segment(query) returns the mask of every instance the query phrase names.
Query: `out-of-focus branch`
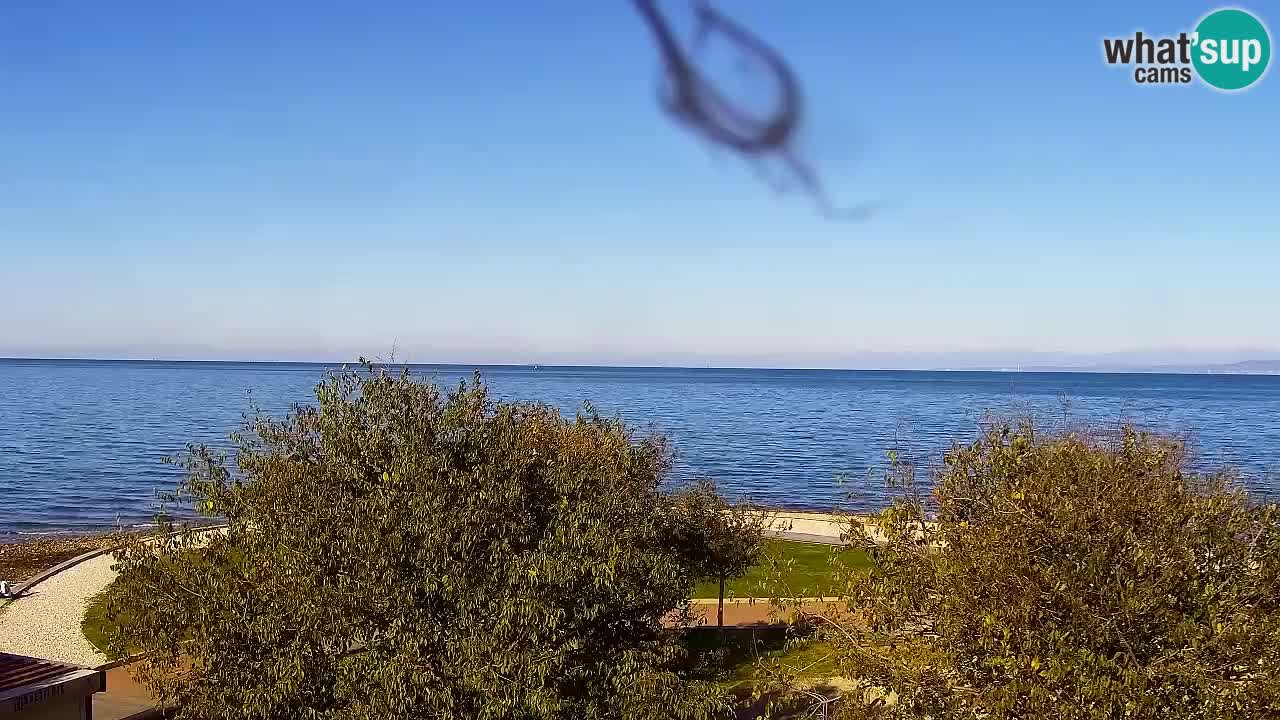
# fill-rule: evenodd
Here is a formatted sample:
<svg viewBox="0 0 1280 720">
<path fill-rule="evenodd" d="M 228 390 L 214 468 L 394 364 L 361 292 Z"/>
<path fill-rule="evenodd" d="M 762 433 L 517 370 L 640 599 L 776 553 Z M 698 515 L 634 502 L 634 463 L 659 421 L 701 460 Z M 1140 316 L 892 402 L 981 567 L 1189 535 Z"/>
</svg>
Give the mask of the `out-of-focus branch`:
<svg viewBox="0 0 1280 720">
<path fill-rule="evenodd" d="M 761 117 L 754 116 L 722 93 L 699 69 L 679 41 L 655 0 L 633 0 L 634 5 L 654 36 L 664 67 L 665 79 L 661 101 L 664 110 L 683 125 L 713 144 L 727 148 L 755 162 L 777 157 L 799 189 L 812 197 L 826 216 L 859 217 L 867 213 L 866 208 L 835 210 L 829 201 L 819 177 L 809 163 L 796 152 L 795 147 L 803 115 L 804 102 L 799 82 L 793 70 L 779 52 L 741 25 L 714 8 L 704 0 L 695 0 L 695 45 L 702 45 L 713 35 L 719 35 L 744 56 L 751 58 L 766 69 L 777 89 L 776 100 L 772 109 Z"/>
</svg>

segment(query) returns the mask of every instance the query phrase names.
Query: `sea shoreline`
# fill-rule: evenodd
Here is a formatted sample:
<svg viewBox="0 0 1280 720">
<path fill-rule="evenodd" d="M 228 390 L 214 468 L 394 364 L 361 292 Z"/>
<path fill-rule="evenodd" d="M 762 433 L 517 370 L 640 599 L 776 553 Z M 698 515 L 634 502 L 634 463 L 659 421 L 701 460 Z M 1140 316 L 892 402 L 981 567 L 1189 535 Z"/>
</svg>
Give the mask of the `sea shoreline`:
<svg viewBox="0 0 1280 720">
<path fill-rule="evenodd" d="M 34 533 L 0 532 L 0 579 L 12 583 L 20 583 L 60 563 L 91 551 L 104 549 L 120 543 L 122 536 L 146 531 L 158 527 L 153 524 L 126 528 L 106 528 Z M 766 514 L 775 515 L 775 531 L 823 536 L 840 534 L 835 526 L 851 517 L 866 517 L 867 513 L 836 508 L 818 509 L 784 506 L 756 506 Z"/>
<path fill-rule="evenodd" d="M 82 538 L 124 533 L 143 533 L 159 528 L 155 522 L 137 522 L 123 525 L 107 524 L 32 530 L 6 528 L 0 527 L 0 545 L 24 543 L 30 540 L 65 538 Z M 730 502 L 746 502 L 763 511 L 771 513 L 796 513 L 846 516 L 851 515 L 865 516 L 877 512 L 883 508 L 876 508 L 808 503 L 753 503 L 749 495 L 740 497 L 736 493 L 728 492 Z M 176 524 L 193 521 L 208 522 L 196 514 L 179 513 L 169 517 Z M 668 489 L 678 491 L 684 485 L 675 485 Z"/>
<path fill-rule="evenodd" d="M 1278 379 L 1241 376 L 1117 376 L 1082 373 L 1015 375 L 760 371 L 749 373 L 611 369 L 592 371 L 494 371 L 487 381 L 496 399 L 542 401 L 572 416 L 588 398 L 603 414 L 624 418 L 637 434 L 665 433 L 675 454 L 668 488 L 699 478 L 713 478 L 724 494 L 787 510 L 868 512 L 890 505 L 896 491 L 880 480 L 889 448 L 918 461 L 920 481 L 956 442 L 967 443 L 977 437 L 986 418 L 1036 416 L 1053 428 L 1065 422 L 1067 398 L 1072 424 L 1107 424 L 1130 420 L 1155 432 L 1189 436 L 1194 442 L 1193 470 L 1211 472 L 1228 465 L 1237 468 L 1252 493 L 1280 493 L 1280 444 L 1266 423 L 1280 399 Z M 182 469 L 159 462 L 163 457 L 181 457 L 187 442 L 205 442 L 216 451 L 235 452 L 225 435 L 242 424 L 249 397 L 269 416 L 281 417 L 293 403 L 313 404 L 317 375 L 312 367 L 145 364 L 147 369 L 86 361 L 74 365 L 34 364 L 20 368 L 0 363 L 0 396 L 31 415 L 0 415 L 0 434 L 24 438 L 20 465 L 0 471 L 0 543 L 11 533 L 108 531 L 118 518 L 125 526 L 149 522 L 163 494 L 183 481 Z M 449 386 L 469 373 L 441 373 L 436 382 Z"/>
<path fill-rule="evenodd" d="M 0 579 L 10 583 L 21 583 L 52 567 L 86 553 L 111 547 L 120 542 L 122 533 L 116 531 L 91 533 L 70 533 L 36 536 L 0 536 Z"/>
</svg>

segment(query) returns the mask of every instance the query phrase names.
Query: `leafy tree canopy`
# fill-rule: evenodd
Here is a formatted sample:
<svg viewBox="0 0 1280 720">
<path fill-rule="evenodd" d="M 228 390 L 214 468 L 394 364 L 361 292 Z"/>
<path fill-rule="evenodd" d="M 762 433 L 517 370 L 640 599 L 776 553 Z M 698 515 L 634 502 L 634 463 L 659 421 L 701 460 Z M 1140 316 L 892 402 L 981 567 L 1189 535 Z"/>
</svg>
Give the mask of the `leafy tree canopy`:
<svg viewBox="0 0 1280 720">
<path fill-rule="evenodd" d="M 713 480 L 704 479 L 683 490 L 675 497 L 674 508 L 683 520 L 678 526 L 686 533 L 680 545 L 690 551 L 690 560 L 700 571 L 701 577 L 718 582 L 719 588 L 717 625 L 723 628 L 723 607 L 726 580 L 746 574 L 760 559 L 764 551 L 765 531 L 771 522 L 772 514 L 747 502 L 729 503 L 719 491 Z"/>
<path fill-rule="evenodd" d="M 847 718 L 1273 718 L 1280 705 L 1280 507 L 1252 502 L 1224 475 L 1205 476 L 1186 473 L 1181 443 L 1131 430 L 1108 436 L 1080 434 L 1041 436 L 1030 426 L 999 426 L 971 445 L 948 452 L 931 496 L 903 500 L 876 518 L 889 543 L 873 551 L 875 566 L 864 580 L 855 577 L 848 596 L 861 621 L 832 624 L 830 637 L 838 643 L 838 666 L 860 689 L 847 693 L 841 712 Z"/>
<path fill-rule="evenodd" d="M 202 512 L 228 521 L 226 534 L 200 537 L 188 532 L 161 549 L 137 542 L 120 553 L 122 574 L 110 610 L 132 617 L 113 640 L 116 649 L 148 652 L 141 676 L 181 718 L 700 718 L 725 710 L 715 690 L 683 675 L 680 645 L 664 625 L 705 572 L 708 549 L 691 548 L 690 514 L 661 489 L 671 456 L 660 436 L 637 438 L 622 422 L 588 413 L 569 420 L 543 404 L 495 402 L 479 379 L 450 390 L 369 367 L 362 371 L 334 373 L 317 388 L 315 406 L 296 407 L 284 419 L 252 418 L 236 441 L 235 468 L 209 448 L 192 447 L 184 492 Z"/>
</svg>

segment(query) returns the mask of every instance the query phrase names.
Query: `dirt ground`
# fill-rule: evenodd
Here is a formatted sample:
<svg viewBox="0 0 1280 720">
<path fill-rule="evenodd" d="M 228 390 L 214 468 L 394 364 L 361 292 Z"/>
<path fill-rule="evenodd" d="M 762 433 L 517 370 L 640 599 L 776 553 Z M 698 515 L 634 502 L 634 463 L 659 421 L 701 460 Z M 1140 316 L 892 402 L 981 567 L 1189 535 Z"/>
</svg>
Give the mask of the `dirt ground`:
<svg viewBox="0 0 1280 720">
<path fill-rule="evenodd" d="M 724 605 L 724 623 L 726 627 L 755 627 L 784 625 L 795 621 L 797 617 L 793 609 L 784 611 L 774 607 L 768 599 L 762 599 L 753 604 L 737 603 Z M 831 618 L 841 617 L 847 619 L 847 610 L 839 603 L 830 603 L 815 601 L 803 603 L 802 607 L 805 613 L 818 614 Z M 704 625 L 715 626 L 717 619 L 717 609 L 715 604 L 698 604 L 691 609 L 695 618 L 701 618 Z"/>
</svg>

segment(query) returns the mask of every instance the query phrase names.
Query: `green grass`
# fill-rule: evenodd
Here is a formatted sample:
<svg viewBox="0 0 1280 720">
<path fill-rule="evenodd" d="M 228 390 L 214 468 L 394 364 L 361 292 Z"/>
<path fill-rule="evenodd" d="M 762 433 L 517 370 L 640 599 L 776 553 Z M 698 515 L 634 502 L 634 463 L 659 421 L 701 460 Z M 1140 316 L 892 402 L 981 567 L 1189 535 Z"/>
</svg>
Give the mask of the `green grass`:
<svg viewBox="0 0 1280 720">
<path fill-rule="evenodd" d="M 760 666 L 777 663 L 798 679 L 825 679 L 835 674 L 831 645 L 814 637 L 797 637 L 786 629 L 774 628 L 728 628 L 723 636 L 713 628 L 699 628 L 686 632 L 682 640 L 687 649 L 697 677 L 715 681 L 729 691 L 741 688 L 751 688 L 760 678 Z"/>
<path fill-rule="evenodd" d="M 864 550 L 855 547 L 851 549 L 812 543 L 778 540 L 769 540 L 761 561 L 743 577 L 729 580 L 726 584 L 726 597 L 768 596 L 767 590 L 775 584 L 771 576 L 776 574 L 790 589 L 790 595 L 808 597 L 829 596 L 833 594 L 835 581 L 834 572 L 839 566 L 858 571 L 870 569 L 871 559 Z M 718 598 L 718 585 L 714 582 L 703 582 L 695 590 L 693 598 Z"/>
<path fill-rule="evenodd" d="M 759 660 L 763 660 L 766 664 L 775 661 L 795 675 L 796 679 L 825 679 L 835 674 L 835 666 L 832 646 L 819 640 L 800 640 L 790 647 L 762 649 L 754 655 L 739 656 L 736 661 L 725 668 L 725 675 L 722 681 L 731 689 L 755 684 L 759 670 Z"/>
<path fill-rule="evenodd" d="M 107 618 L 107 604 L 108 596 L 114 587 L 109 587 L 92 598 L 87 607 L 82 623 L 82 632 L 86 639 L 96 648 L 110 658 L 115 658 L 109 647 L 110 639 L 119 625 L 128 621 L 127 615 L 122 615 L 115 618 Z"/>
</svg>

